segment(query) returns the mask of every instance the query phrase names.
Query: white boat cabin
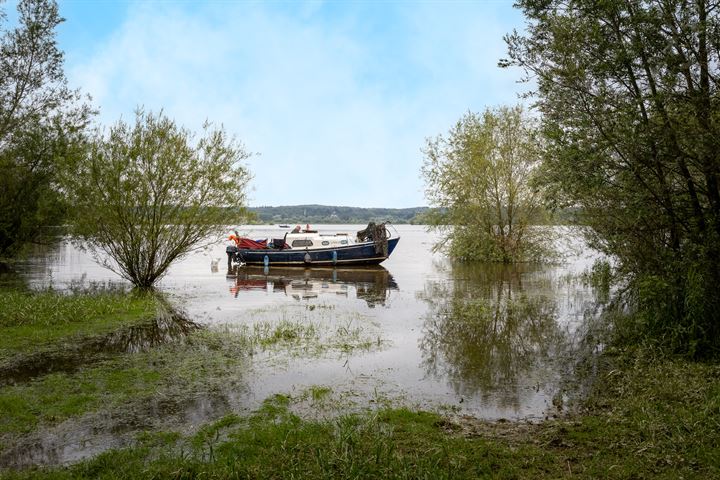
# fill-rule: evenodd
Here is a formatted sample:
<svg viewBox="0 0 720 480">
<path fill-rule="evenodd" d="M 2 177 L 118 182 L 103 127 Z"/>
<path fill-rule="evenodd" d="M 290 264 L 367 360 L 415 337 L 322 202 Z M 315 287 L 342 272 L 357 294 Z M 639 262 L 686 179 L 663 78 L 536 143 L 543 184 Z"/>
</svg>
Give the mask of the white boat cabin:
<svg viewBox="0 0 720 480">
<path fill-rule="evenodd" d="M 347 233 L 321 234 L 314 230 L 307 230 L 294 233 L 290 232 L 285 235 L 284 239 L 286 244 L 285 248 L 296 250 L 335 248 L 351 245 L 355 243 L 355 238 Z"/>
</svg>

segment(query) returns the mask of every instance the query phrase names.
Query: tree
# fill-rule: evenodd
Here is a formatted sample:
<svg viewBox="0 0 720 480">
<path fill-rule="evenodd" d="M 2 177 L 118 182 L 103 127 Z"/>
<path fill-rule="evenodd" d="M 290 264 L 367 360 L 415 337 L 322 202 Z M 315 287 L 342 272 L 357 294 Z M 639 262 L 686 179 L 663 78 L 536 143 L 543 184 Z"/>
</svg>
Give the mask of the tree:
<svg viewBox="0 0 720 480">
<path fill-rule="evenodd" d="M 543 115 L 543 131 L 547 143 L 544 177 L 549 190 L 562 203 L 583 209 L 583 221 L 592 227 L 589 237 L 591 245 L 615 257 L 628 294 L 623 299 L 633 312 L 638 333 L 676 351 L 696 356 L 720 352 L 720 296 L 716 295 L 720 276 L 720 96 L 720 24 L 717 4 L 701 0 L 605 0 L 520 0 L 519 4 L 528 20 L 527 34 L 514 33 L 506 37 L 510 57 L 500 65 L 521 67 L 537 84 L 538 106 Z"/>
<path fill-rule="evenodd" d="M 524 115 L 521 107 L 502 107 L 495 110 L 486 110 L 482 116 L 468 111 L 449 132 L 447 138 L 441 135 L 427 140 L 424 151 L 425 159 L 422 170 L 426 183 L 426 196 L 435 209 L 426 217 L 428 222 L 437 228 L 450 231 L 443 244 L 448 245 L 452 256 L 460 259 L 490 261 L 507 263 L 540 260 L 549 253 L 547 233 L 530 227 L 543 212 L 540 192 L 531 186 L 531 180 L 539 163 L 538 146 L 533 137 L 533 122 Z"/>
<path fill-rule="evenodd" d="M 240 162 L 250 155 L 221 129 L 214 129 L 207 123 L 199 139 L 163 114 L 155 115 L 137 111 L 134 126 L 120 121 L 110 128 L 107 135 L 98 132 L 87 147 L 87 153 L 76 161 L 64 176 L 64 183 L 73 211 L 73 233 L 85 240 L 99 262 L 140 288 L 149 289 L 167 270 L 171 263 L 196 249 L 217 241 L 217 233 L 244 214 L 245 189 L 250 178 L 249 172 Z"/>
<path fill-rule="evenodd" d="M 39 236 L 41 227 L 51 223 L 57 223 L 62 212 L 62 202 L 55 181 L 58 165 L 76 153 L 92 111 L 81 100 L 80 93 L 69 89 L 63 72 L 63 53 L 58 50 L 55 39 L 55 29 L 63 20 L 59 15 L 56 3 L 48 0 L 23 0 L 18 3 L 18 27 L 6 31 L 4 12 L 0 11 L 0 259 L 12 256 L 28 241 Z"/>
</svg>

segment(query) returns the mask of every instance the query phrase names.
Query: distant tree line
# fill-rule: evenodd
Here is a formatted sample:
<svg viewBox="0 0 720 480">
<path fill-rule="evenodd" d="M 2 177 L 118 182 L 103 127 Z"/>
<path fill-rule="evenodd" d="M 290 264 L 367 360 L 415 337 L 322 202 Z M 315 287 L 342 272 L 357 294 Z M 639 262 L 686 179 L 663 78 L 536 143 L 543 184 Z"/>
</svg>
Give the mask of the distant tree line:
<svg viewBox="0 0 720 480">
<path fill-rule="evenodd" d="M 428 207 L 398 208 L 367 208 L 340 206 L 310 205 L 297 205 L 295 206 L 279 206 L 275 207 L 269 206 L 251 207 L 247 209 L 256 216 L 255 222 L 262 224 L 287 223 L 303 223 L 358 224 L 371 222 L 389 222 L 397 224 L 422 223 L 422 214 L 427 211 Z"/>
</svg>

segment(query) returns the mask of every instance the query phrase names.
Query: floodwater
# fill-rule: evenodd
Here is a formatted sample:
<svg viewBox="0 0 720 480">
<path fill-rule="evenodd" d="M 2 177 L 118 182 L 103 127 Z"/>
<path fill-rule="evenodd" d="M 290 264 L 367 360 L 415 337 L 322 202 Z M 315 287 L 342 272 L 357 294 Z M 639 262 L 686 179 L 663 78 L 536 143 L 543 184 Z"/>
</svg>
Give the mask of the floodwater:
<svg viewBox="0 0 720 480">
<path fill-rule="evenodd" d="M 0 367 L 0 386 L 22 383 L 46 374 L 60 372 L 71 373 L 82 367 L 97 363 L 116 353 L 135 353 L 149 350 L 165 343 L 180 340 L 202 327 L 198 324 L 185 318 L 171 307 L 162 304 L 156 316 L 148 321 L 116 330 L 105 335 L 78 340 L 70 344 L 66 344 L 63 349 L 38 352 L 28 355 L 18 355 Z"/>
<path fill-rule="evenodd" d="M 398 225 L 401 241 L 389 260 L 376 267 L 307 269 L 301 268 L 242 268 L 228 276 L 223 243 L 193 254 L 174 265 L 158 287 L 193 324 L 222 331 L 259 324 L 286 321 L 308 322 L 327 332 L 352 331 L 365 340 L 363 348 L 334 348 L 287 352 L 273 348 L 250 357 L 251 364 L 244 373 L 242 390 L 224 392 L 222 398 L 192 399 L 180 409 L 177 422 L 209 421 L 231 411 L 250 412 L 273 394 L 297 395 L 315 387 L 327 387 L 347 410 L 389 404 L 464 414 L 490 420 L 502 419 L 536 421 L 558 413 L 572 395 L 573 368 L 585 318 L 595 304 L 595 293 L 577 277 L 591 266 L 597 255 L 583 248 L 576 229 L 560 228 L 564 262 L 549 266 L 454 265 L 443 255 L 431 251 L 438 237 L 422 226 Z M 117 275 L 97 265 L 88 253 L 66 242 L 48 252 L 38 252 L 19 267 L 23 277 L 33 288 L 74 288 L 122 281 Z M 60 440 L 41 446 L 41 454 L 30 455 L 31 463 L 61 463 L 89 456 L 119 443 L 81 419 L 75 425 L 95 432 L 96 440 L 86 439 L 87 448 L 70 448 Z M 253 226 L 241 228 L 241 233 L 252 238 L 274 237 L 283 231 L 276 226 Z M 363 225 L 315 225 L 321 233 L 361 230 Z M 313 416 L 312 405 L 302 413 Z"/>
</svg>

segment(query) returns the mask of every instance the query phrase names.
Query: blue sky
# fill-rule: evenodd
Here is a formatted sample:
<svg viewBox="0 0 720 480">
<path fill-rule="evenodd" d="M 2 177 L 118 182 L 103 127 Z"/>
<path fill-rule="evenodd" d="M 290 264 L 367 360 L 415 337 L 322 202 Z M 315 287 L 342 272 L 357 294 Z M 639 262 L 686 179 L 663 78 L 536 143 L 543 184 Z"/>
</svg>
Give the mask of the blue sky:
<svg viewBox="0 0 720 480">
<path fill-rule="evenodd" d="M 498 69 L 497 60 L 505 55 L 504 34 L 523 27 L 523 18 L 510 1 L 333 1 L 323 2 L 157 1 L 127 2 L 60 0 L 60 12 L 67 20 L 58 30 L 59 45 L 66 53 L 66 73 L 72 86 L 89 93 L 100 112 L 99 121 L 105 124 L 132 117 L 135 107 L 164 112 L 191 130 L 198 130 L 206 119 L 221 124 L 255 154 L 247 163 L 254 176 L 249 196 L 251 205 L 325 204 L 370 207 L 406 207 L 427 205 L 420 171 L 424 138 L 446 132 L 463 113 L 518 101 L 520 71 Z"/>
</svg>

